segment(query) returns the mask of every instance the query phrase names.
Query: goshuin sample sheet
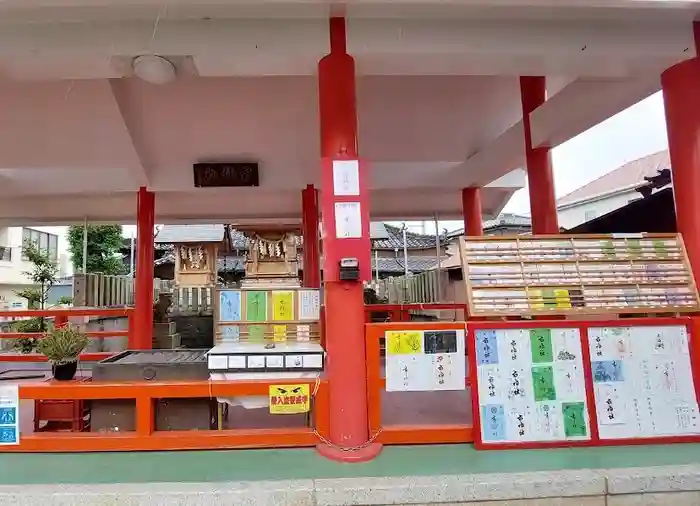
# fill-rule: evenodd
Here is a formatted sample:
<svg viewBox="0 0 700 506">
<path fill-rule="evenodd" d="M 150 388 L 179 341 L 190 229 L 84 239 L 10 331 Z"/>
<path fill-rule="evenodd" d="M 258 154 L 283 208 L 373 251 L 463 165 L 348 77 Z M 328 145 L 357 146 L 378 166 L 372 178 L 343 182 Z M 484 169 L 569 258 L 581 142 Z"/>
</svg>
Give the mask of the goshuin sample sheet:
<svg viewBox="0 0 700 506">
<path fill-rule="evenodd" d="M 700 421 L 692 374 L 688 343 L 688 334 L 685 326 L 639 326 L 635 327 L 610 327 L 590 328 L 588 331 L 597 418 L 601 440 L 700 434 Z"/>
<path fill-rule="evenodd" d="M 466 374 L 465 330 L 427 330 L 411 331 L 389 331 L 385 332 L 386 350 L 386 391 L 421 391 L 466 390 L 465 378 Z"/>
<path fill-rule="evenodd" d="M 589 416 L 587 406 L 580 334 L 576 328 L 534 329 L 512 329 L 476 330 L 475 336 L 481 436 L 483 444 L 549 442 L 590 439 Z"/>
</svg>

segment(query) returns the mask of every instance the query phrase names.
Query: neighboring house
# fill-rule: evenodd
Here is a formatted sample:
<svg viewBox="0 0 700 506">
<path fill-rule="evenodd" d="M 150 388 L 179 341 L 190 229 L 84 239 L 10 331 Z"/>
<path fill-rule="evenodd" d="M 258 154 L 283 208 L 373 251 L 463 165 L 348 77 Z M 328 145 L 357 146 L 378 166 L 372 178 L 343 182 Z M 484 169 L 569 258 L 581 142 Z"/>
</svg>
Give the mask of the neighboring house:
<svg viewBox="0 0 700 506">
<path fill-rule="evenodd" d="M 31 228 L 13 227 L 0 228 L 0 309 L 6 309 L 26 307 L 26 300 L 18 296 L 14 293 L 33 285 L 25 273 L 31 269 L 31 265 L 22 255 L 22 246 L 27 241 L 31 241 L 37 244 L 39 248 L 48 253 L 51 259 L 59 264 L 59 277 L 71 276 L 72 272 L 72 266 L 69 253 L 65 227 L 35 227 Z"/>
<path fill-rule="evenodd" d="M 531 232 L 531 221 L 530 217 L 511 213 L 502 213 L 492 220 L 485 220 L 482 225 L 483 229 L 483 235 L 488 236 L 513 235 L 527 234 Z M 452 240 L 464 234 L 464 228 L 461 228 L 447 234 L 448 240 Z"/>
<path fill-rule="evenodd" d="M 128 237 L 123 237 L 122 241 L 122 245 L 118 253 L 121 255 L 125 273 L 135 275 L 135 266 L 137 259 L 137 254 L 136 256 L 138 238 L 134 238 L 132 244 L 132 238 Z M 154 245 L 154 260 L 158 260 L 162 257 L 172 252 L 172 247 L 167 244 L 160 244 L 156 242 Z M 133 252 L 134 272 L 131 272 L 132 264 L 131 266 L 132 254 Z"/>
<path fill-rule="evenodd" d="M 662 169 L 657 176 L 645 177 L 645 182 L 636 189 L 643 198 L 634 200 L 626 205 L 568 230 L 571 234 L 592 233 L 600 234 L 611 233 L 677 233 L 677 227 L 671 169 Z"/>
<path fill-rule="evenodd" d="M 483 232 L 485 236 L 520 235 L 531 233 L 531 222 L 530 217 L 509 213 L 502 213 L 492 220 L 485 220 L 483 223 Z M 446 257 L 441 263 L 441 268 L 450 270 L 453 269 L 461 268 L 457 239 L 464 234 L 464 228 L 447 233 L 447 240 Z M 461 277 L 461 270 L 458 276 Z"/>
<path fill-rule="evenodd" d="M 373 276 L 378 270 L 380 278 L 405 274 L 403 229 L 395 226 L 380 222 L 372 222 L 370 228 L 370 234 L 372 245 L 372 264 Z M 438 263 L 436 258 L 437 252 L 435 236 L 412 232 L 406 230 L 406 246 L 408 261 L 408 271 L 415 274 L 434 268 Z M 442 244 L 440 250 L 440 257 L 445 257 L 446 245 Z"/>
<path fill-rule="evenodd" d="M 247 239 L 241 232 L 224 225 L 164 225 L 155 238 L 156 250 L 162 252 L 162 256 L 154 261 L 154 276 L 163 279 L 173 279 L 174 255 L 171 245 L 177 243 L 194 243 L 206 241 L 222 241 L 229 246 L 218 252 L 218 272 L 220 280 L 227 282 L 235 281 L 242 278 L 244 273 L 244 260 L 248 245 Z M 372 223 L 370 233 L 372 240 L 372 273 L 378 268 L 380 277 L 395 276 L 404 274 L 403 233 L 401 228 L 382 223 Z M 431 269 L 437 264 L 435 237 L 411 232 L 406 232 L 406 239 L 408 254 L 408 268 L 410 272 L 416 273 Z M 300 262 L 300 273 L 303 277 L 303 263 Z M 303 241 L 300 245 L 300 257 L 303 246 Z M 441 255 L 446 250 L 441 247 Z"/>
<path fill-rule="evenodd" d="M 642 194 L 636 189 L 645 182 L 645 177 L 652 177 L 657 175 L 659 171 L 670 168 L 670 161 L 668 151 L 662 151 L 628 163 L 610 172 L 566 195 L 557 201 L 558 214 L 560 226 L 566 229 L 571 229 L 583 223 L 588 222 L 625 206 L 631 202 L 642 198 Z"/>
</svg>

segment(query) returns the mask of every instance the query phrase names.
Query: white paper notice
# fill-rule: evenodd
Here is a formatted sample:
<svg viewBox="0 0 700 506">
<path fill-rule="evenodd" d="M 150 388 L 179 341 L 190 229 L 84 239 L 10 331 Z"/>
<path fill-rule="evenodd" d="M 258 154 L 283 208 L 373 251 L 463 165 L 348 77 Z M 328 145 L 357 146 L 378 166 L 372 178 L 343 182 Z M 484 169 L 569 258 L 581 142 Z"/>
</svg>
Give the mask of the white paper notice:
<svg viewBox="0 0 700 506">
<path fill-rule="evenodd" d="M 387 392 L 398 391 L 431 391 L 466 390 L 465 331 L 455 330 L 391 331 L 385 333 L 386 343 L 386 388 Z"/>
<path fill-rule="evenodd" d="M 333 162 L 333 179 L 334 195 L 339 196 L 360 196 L 359 173 L 359 162 L 356 160 L 337 160 Z"/>
<path fill-rule="evenodd" d="M 336 237 L 340 239 L 349 238 L 362 238 L 362 232 L 361 208 L 359 202 L 337 202 L 335 205 L 335 215 Z"/>
<path fill-rule="evenodd" d="M 429 371 L 423 364 L 422 356 L 416 355 L 397 355 L 392 357 L 387 356 L 386 365 L 386 389 L 388 392 L 397 391 L 423 391 L 432 390 L 430 382 Z"/>
<path fill-rule="evenodd" d="M 673 326 L 647 326 L 591 328 L 589 334 L 595 401 L 601 440 L 700 434 L 700 414 L 695 394 L 688 351 L 688 337 L 685 325 Z"/>
<path fill-rule="evenodd" d="M 320 295 L 319 290 L 299 290 L 299 320 L 320 320 Z"/>
</svg>

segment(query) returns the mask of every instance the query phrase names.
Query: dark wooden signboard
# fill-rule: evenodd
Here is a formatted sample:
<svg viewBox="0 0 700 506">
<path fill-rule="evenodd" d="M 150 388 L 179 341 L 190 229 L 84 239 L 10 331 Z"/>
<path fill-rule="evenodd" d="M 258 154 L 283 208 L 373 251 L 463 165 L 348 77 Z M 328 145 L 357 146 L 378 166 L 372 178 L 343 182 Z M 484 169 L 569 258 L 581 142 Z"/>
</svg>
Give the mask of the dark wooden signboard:
<svg viewBox="0 0 700 506">
<path fill-rule="evenodd" d="M 193 165 L 194 175 L 194 183 L 195 187 L 207 188 L 216 187 L 255 187 L 259 186 L 259 179 L 258 164 L 254 162 L 232 162 L 228 163 L 212 162 L 210 163 L 197 163 Z"/>
</svg>

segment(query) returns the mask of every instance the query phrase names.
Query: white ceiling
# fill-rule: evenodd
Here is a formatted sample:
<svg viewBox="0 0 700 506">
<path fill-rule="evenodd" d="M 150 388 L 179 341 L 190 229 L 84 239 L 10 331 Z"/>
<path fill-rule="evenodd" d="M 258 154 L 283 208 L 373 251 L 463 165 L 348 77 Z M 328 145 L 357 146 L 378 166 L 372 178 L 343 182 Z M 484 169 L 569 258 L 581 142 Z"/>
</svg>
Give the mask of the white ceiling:
<svg viewBox="0 0 700 506">
<path fill-rule="evenodd" d="M 692 12 L 683 11 L 686 19 L 678 19 L 678 11 L 667 11 L 674 15 L 651 20 L 603 19 L 524 20 L 504 19 L 399 19 L 351 18 L 348 22 L 348 49 L 357 60 L 358 73 L 366 75 L 563 75 L 597 77 L 625 77 L 657 72 L 692 54 Z M 243 19 L 237 18 L 173 19 L 166 16 L 161 18 L 59 22 L 21 22 L 0 24 L 0 70 L 8 77 L 17 79 L 112 78 L 130 76 L 130 62 L 136 54 L 153 53 L 179 58 L 188 57 L 184 73 L 212 76 L 313 75 L 319 59 L 328 52 L 328 28 L 326 19 Z"/>
<path fill-rule="evenodd" d="M 693 56 L 692 21 L 699 9 L 697 2 L 646 1 L 518 0 L 432 2 L 425 0 L 401 3 L 350 1 L 343 8 L 323 2 L 171 1 L 131 0 L 6 0 L 0 4 L 0 112 L 0 218 L 6 222 L 58 223 L 89 217 L 96 220 L 134 221 L 134 191 L 143 184 L 157 192 L 159 222 L 224 220 L 299 219 L 301 188 L 319 181 L 319 145 L 316 70 L 318 60 L 328 52 L 328 15 L 343 10 L 348 17 L 348 51 L 356 57 L 360 154 L 369 162 L 373 213 L 376 218 L 426 218 L 436 212 L 446 219 L 460 215 L 459 188 L 474 184 L 483 185 L 486 214 L 496 214 L 524 180 L 522 172 L 498 179 L 523 165 L 523 137 L 517 75 L 547 75 L 550 100 L 531 115 L 534 143 L 555 146 L 659 89 L 659 73 L 674 63 Z M 193 189 L 192 164 L 200 160 L 247 159 L 261 163 L 261 188 L 218 191 Z M 148 85 L 130 75 L 133 56 L 151 52 L 169 57 L 178 66 L 179 80 L 163 86 Z"/>
</svg>

